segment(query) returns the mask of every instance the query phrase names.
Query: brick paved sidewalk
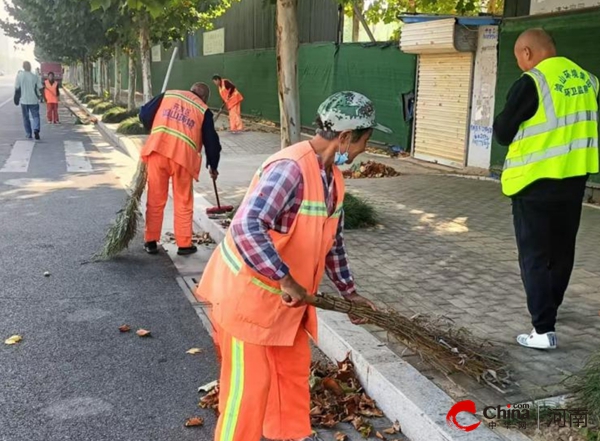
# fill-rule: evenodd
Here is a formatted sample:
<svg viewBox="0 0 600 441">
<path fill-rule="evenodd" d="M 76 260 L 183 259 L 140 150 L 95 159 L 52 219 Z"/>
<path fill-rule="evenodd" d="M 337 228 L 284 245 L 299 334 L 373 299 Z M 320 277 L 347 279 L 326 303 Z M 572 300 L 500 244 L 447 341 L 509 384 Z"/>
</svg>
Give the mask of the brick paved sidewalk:
<svg viewBox="0 0 600 441">
<path fill-rule="evenodd" d="M 394 166 L 402 173 L 401 177 L 364 180 L 347 180 L 348 189 L 366 198 L 377 207 L 382 224 L 376 229 L 346 232 L 351 262 L 360 291 L 381 305 L 387 305 L 405 313 L 444 314 L 483 338 L 497 341 L 506 346 L 517 384 L 503 396 L 457 374 L 448 380 L 422 363 L 416 355 L 406 352 L 402 346 L 388 341 L 384 332 L 374 328 L 370 330 L 457 399 L 469 397 L 489 405 L 556 396 L 567 392 L 561 380 L 581 368 L 587 356 L 600 345 L 600 216 L 600 210 L 584 207 L 575 269 L 565 302 L 560 311 L 558 329 L 559 349 L 553 352 L 529 350 L 516 345 L 515 336 L 531 329 L 518 267 L 509 201 L 502 196 L 498 183 L 446 176 L 437 170 L 415 165 L 412 161 L 370 157 L 364 159 L 376 159 Z M 279 137 L 275 134 L 250 132 L 236 135 L 222 132 L 223 156 L 219 181 L 222 203 L 237 205 L 242 198 L 253 173 L 266 157 L 279 149 Z M 195 189 L 214 202 L 211 183 L 204 172 Z"/>
</svg>

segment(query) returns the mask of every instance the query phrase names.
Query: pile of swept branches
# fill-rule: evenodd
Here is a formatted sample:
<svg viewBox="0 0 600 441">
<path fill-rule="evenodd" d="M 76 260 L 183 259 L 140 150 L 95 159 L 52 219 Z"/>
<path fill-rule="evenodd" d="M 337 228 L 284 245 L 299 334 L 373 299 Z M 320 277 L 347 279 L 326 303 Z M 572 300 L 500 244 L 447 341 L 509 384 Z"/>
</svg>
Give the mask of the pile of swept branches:
<svg viewBox="0 0 600 441">
<path fill-rule="evenodd" d="M 410 318 L 403 315 L 394 310 L 382 310 L 374 311 L 367 306 L 355 305 L 338 296 L 323 294 L 311 297 L 307 300 L 317 308 L 351 314 L 356 317 L 368 319 L 370 323 L 376 325 L 417 353 L 426 361 L 445 374 L 460 371 L 480 382 L 482 381 L 496 388 L 504 388 L 510 383 L 508 369 L 502 361 L 502 354 L 491 343 L 476 338 L 463 328 L 456 329 L 450 324 L 444 325 L 441 320 L 433 320 L 417 315 Z"/>
<path fill-rule="evenodd" d="M 395 169 L 384 164 L 373 161 L 368 161 L 355 164 L 348 170 L 343 171 L 343 176 L 350 179 L 371 178 L 393 177 L 401 175 Z"/>
<path fill-rule="evenodd" d="M 129 246 L 130 242 L 136 237 L 141 216 L 139 209 L 141 198 L 145 189 L 147 178 L 147 168 L 145 163 L 140 160 L 137 171 L 132 183 L 131 193 L 127 197 L 124 207 L 118 212 L 115 222 L 107 232 L 102 250 L 94 257 L 98 260 L 109 259 L 115 256 Z"/>
</svg>

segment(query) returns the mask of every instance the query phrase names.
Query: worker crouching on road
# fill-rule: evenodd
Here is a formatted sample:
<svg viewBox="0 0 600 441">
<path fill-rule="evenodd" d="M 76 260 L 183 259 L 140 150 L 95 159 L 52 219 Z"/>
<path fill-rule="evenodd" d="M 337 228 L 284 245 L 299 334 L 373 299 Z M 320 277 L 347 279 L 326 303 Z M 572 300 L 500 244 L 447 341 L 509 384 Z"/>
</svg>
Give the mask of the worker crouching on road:
<svg viewBox="0 0 600 441">
<path fill-rule="evenodd" d="M 212 255 L 197 289 L 195 296 L 212 304 L 211 319 L 215 328 L 215 339 L 222 359 L 219 404 L 220 415 L 215 436 L 216 441 L 259 441 L 262 436 L 271 440 L 304 440 L 311 436 L 309 380 L 311 357 L 309 338 L 317 339 L 317 317 L 315 308 L 305 303 L 306 296 L 315 294 L 325 272 L 346 299 L 373 307 L 372 303 L 358 294 L 348 264 L 343 234 L 344 215 L 343 206 L 345 190 L 343 178 L 338 166 L 352 162 L 363 151 L 374 129 L 390 130 L 375 123 L 375 110 L 369 98 L 354 92 L 340 92 L 328 98 L 318 109 L 318 129 L 315 137 L 282 150 L 269 158 L 257 172 L 224 240 Z M 351 318 L 355 324 L 364 323 Z"/>
<path fill-rule="evenodd" d="M 169 181 L 172 178 L 174 210 L 174 232 L 179 255 L 188 255 L 197 252 L 197 247 L 192 243 L 193 229 L 193 180 L 198 180 L 202 161 L 201 148 L 204 146 L 211 177 L 216 180 L 221 148 L 218 135 L 215 130 L 212 114 L 206 105 L 210 92 L 208 86 L 203 83 L 195 83 L 190 91 L 169 91 L 153 99 L 148 105 L 151 110 L 154 104 L 151 133 L 141 152 L 142 160 L 147 163 L 148 181 L 145 239 L 145 251 L 155 255 L 158 251 L 157 243 L 161 237 L 164 208 L 168 199 Z"/>
<path fill-rule="evenodd" d="M 224 104 L 228 111 L 230 126 L 230 131 L 233 133 L 240 133 L 244 128 L 241 113 L 241 103 L 244 99 L 242 95 L 236 87 L 230 80 L 221 78 L 219 75 L 213 75 L 213 82 L 217 87 Z"/>
<path fill-rule="evenodd" d="M 527 302 L 534 329 L 530 334 L 518 335 L 517 340 L 522 346 L 539 349 L 553 349 L 557 347 L 555 328 L 557 312 L 563 300 L 573 268 L 577 235 L 588 174 L 598 172 L 598 78 L 567 58 L 557 56 L 555 45 L 551 37 L 541 29 L 531 29 L 521 34 L 515 45 L 515 55 L 523 74 L 510 90 L 505 108 L 495 121 L 494 130 L 497 139 L 501 144 L 509 146 L 502 176 L 502 187 L 504 194 L 512 198 L 513 216 L 522 278 L 527 296 Z"/>
</svg>

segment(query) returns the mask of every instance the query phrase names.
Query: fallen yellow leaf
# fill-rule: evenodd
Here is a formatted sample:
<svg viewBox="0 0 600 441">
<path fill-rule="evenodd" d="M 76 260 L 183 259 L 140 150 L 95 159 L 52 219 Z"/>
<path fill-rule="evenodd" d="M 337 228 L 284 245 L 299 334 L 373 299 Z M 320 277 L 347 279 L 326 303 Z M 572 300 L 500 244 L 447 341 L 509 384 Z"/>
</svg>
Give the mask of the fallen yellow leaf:
<svg viewBox="0 0 600 441">
<path fill-rule="evenodd" d="M 5 340 L 5 344 L 8 345 L 14 345 L 16 344 L 22 340 L 22 337 L 19 335 L 14 335 Z"/>
<path fill-rule="evenodd" d="M 348 439 L 347 435 L 344 434 L 340 432 L 337 432 L 335 435 L 335 441 L 347 441 Z"/>
<path fill-rule="evenodd" d="M 202 426 L 204 423 L 204 419 L 200 417 L 193 417 L 188 419 L 187 419 L 185 423 L 185 427 L 193 427 Z"/>
<path fill-rule="evenodd" d="M 151 335 L 151 331 L 143 329 L 139 329 L 136 333 L 139 337 L 148 337 Z"/>
<path fill-rule="evenodd" d="M 201 353 L 202 351 L 202 349 L 198 348 L 192 348 L 185 352 L 188 354 L 192 354 L 192 355 Z"/>
</svg>

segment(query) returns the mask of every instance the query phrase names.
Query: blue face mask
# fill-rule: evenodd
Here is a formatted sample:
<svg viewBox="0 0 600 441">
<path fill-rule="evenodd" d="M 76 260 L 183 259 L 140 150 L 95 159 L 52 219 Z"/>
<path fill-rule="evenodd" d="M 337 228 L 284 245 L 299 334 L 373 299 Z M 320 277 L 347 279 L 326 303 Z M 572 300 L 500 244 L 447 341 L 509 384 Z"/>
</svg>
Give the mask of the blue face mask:
<svg viewBox="0 0 600 441">
<path fill-rule="evenodd" d="M 342 155 L 339 151 L 335 153 L 334 162 L 335 166 L 340 166 L 346 164 L 349 158 L 348 152 L 343 153 Z"/>
</svg>

